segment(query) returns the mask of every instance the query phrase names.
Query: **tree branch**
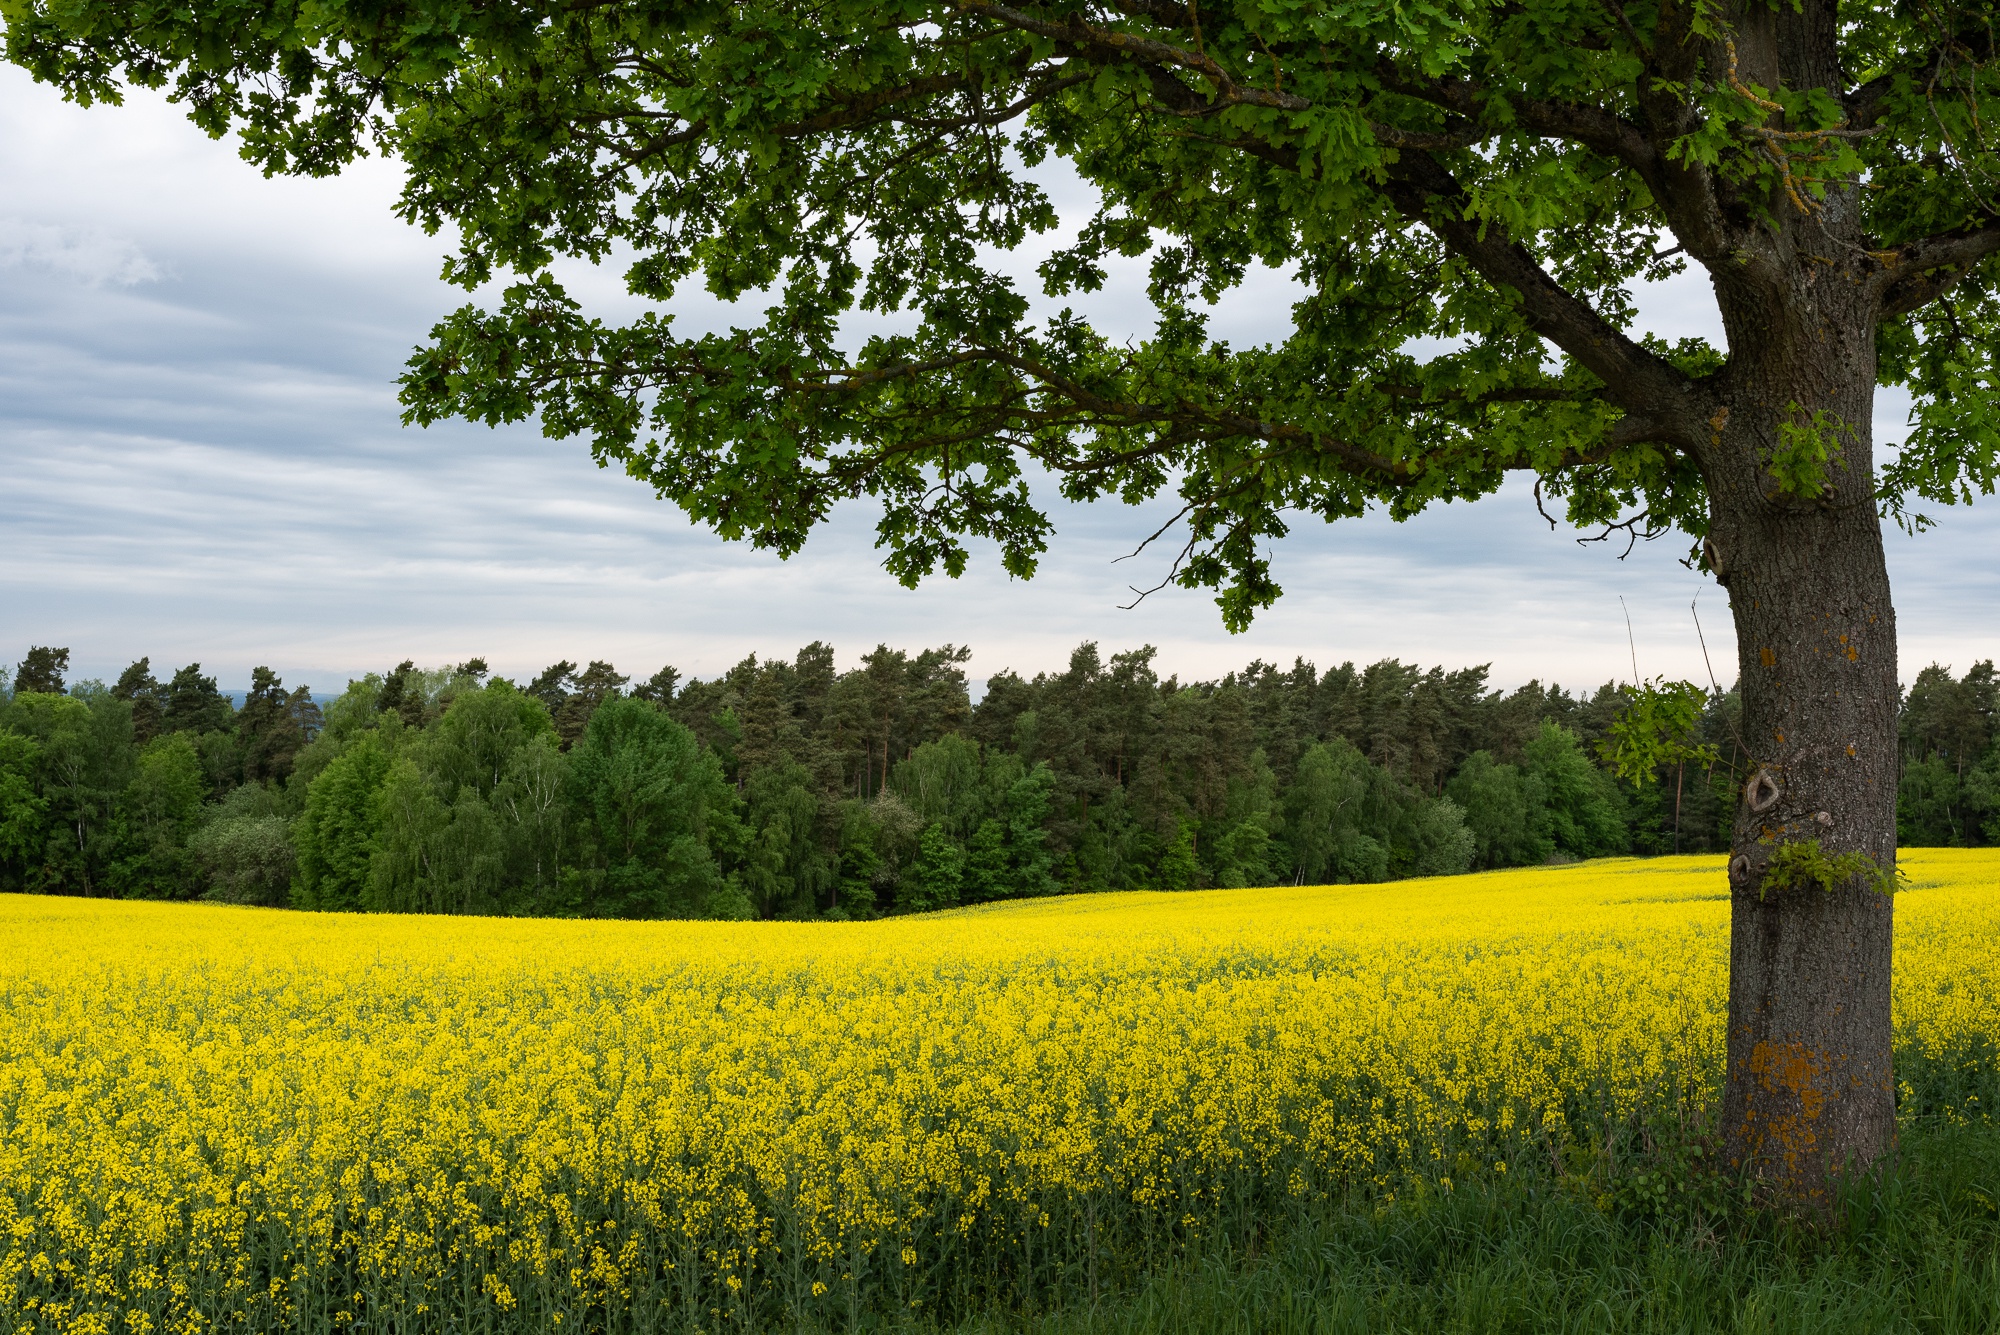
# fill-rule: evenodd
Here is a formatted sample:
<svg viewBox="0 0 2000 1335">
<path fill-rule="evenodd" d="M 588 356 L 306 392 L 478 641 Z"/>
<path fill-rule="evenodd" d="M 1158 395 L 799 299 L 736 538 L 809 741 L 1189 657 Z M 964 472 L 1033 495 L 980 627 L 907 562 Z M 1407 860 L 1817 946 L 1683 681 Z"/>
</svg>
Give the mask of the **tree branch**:
<svg viewBox="0 0 2000 1335">
<path fill-rule="evenodd" d="M 1508 93 L 1499 95 L 1511 111 L 1518 126 L 1535 134 L 1574 141 L 1629 166 L 1652 186 L 1661 157 L 1638 125 L 1596 105 L 1534 98 Z M 1377 64 L 1377 77 L 1387 90 L 1449 111 L 1477 123 L 1486 102 L 1495 94 L 1470 80 L 1410 77 L 1385 59 Z"/>
<path fill-rule="evenodd" d="M 1860 128 L 1872 127 L 1898 76 L 1907 73 L 1914 83 L 1921 85 L 1934 80 L 1952 62 L 1954 49 L 1964 53 L 1964 37 L 1947 35 L 1915 52 L 1875 77 L 1856 87 L 1841 100 L 1850 125 Z M 1990 61 L 1994 54 L 1990 45 L 1982 53 L 1975 44 L 1970 54 L 1975 61 Z M 1936 11 L 1926 7 L 1922 12 L 1935 20 Z"/>
<path fill-rule="evenodd" d="M 1195 23 L 1193 12 L 1188 7 L 1173 0 L 1112 0 L 1120 11 L 1132 16 L 1148 18 L 1164 26 L 1179 29 L 1192 29 Z"/>
<path fill-rule="evenodd" d="M 1142 64 L 1183 68 L 1199 75 L 1214 88 L 1222 105 L 1252 105 L 1291 111 L 1307 110 L 1313 103 L 1295 95 L 1240 84 L 1210 56 L 1145 37 L 1090 25 L 1075 17 L 1067 25 L 1045 21 L 988 0 L 957 0 L 958 11 L 995 20 L 1005 25 L 1082 50 L 1093 50 Z"/>
<path fill-rule="evenodd" d="M 1886 95 L 1894 86 L 1895 73 L 1885 73 L 1857 87 L 1843 99 L 1842 105 L 1849 124 L 1859 128 L 1868 128 L 1874 125 Z"/>
<path fill-rule="evenodd" d="M 1886 264 L 1872 279 L 1880 296 L 1882 313 L 1886 318 L 1909 313 L 1947 293 L 1987 256 L 2000 252 L 2000 221 L 1973 230 L 1937 235 L 1909 242 L 1879 256 Z"/>
<path fill-rule="evenodd" d="M 1471 80 L 1410 76 L 1385 58 L 1377 62 L 1376 76 L 1386 90 L 1424 102 L 1477 122 L 1487 101 L 1497 96 L 1504 101 L 1518 127 L 1536 135 L 1575 142 L 1627 167 L 1645 183 L 1688 252 L 1707 262 L 1722 258 L 1733 250 L 1708 171 L 1671 158 L 1661 147 L 1687 130 L 1676 122 L 1670 134 L 1651 134 L 1644 126 L 1597 105 L 1494 92 Z M 1641 95 L 1652 119 L 1682 108 L 1665 105 L 1666 94 Z"/>
<path fill-rule="evenodd" d="M 1406 154 L 1390 173 L 1385 190 L 1403 216 L 1428 228 L 1493 284 L 1518 294 L 1529 325 L 1536 333 L 1573 357 L 1606 384 L 1605 396 L 1634 416 L 1657 420 L 1663 426 L 1685 415 L 1684 397 L 1692 381 L 1616 328 L 1591 306 L 1558 284 L 1526 248 L 1511 239 L 1500 224 L 1467 219 L 1465 192 L 1453 176 L 1427 154 Z"/>
<path fill-rule="evenodd" d="M 1388 124 L 1369 121 L 1369 129 L 1378 142 L 1394 148 L 1422 151 L 1447 151 L 1464 148 L 1495 136 L 1493 132 L 1469 125 L 1444 133 L 1412 132 Z"/>
<path fill-rule="evenodd" d="M 1669 428 L 1648 417 L 1628 414 L 1613 425 L 1606 437 L 1606 445 L 1610 451 L 1644 443 L 1654 443 L 1674 448 L 1678 446 L 1677 438 Z"/>
<path fill-rule="evenodd" d="M 838 102 L 813 117 L 770 127 L 770 132 L 781 138 L 796 139 L 888 120 L 927 129 L 966 129 L 1003 124 L 1015 119 L 1049 97 L 1088 80 L 1088 73 L 1064 74 L 1054 68 L 1038 71 L 1041 77 L 1015 101 L 1001 108 L 958 116 L 930 117 L 899 113 L 896 109 L 911 101 L 972 90 L 980 86 L 962 75 L 933 75 L 888 88 L 875 89 Z M 702 119 L 664 133 L 623 138 L 613 135 L 594 134 L 590 140 L 628 164 L 639 165 L 662 151 L 706 137 L 713 127 Z M 641 123 L 671 118 L 672 113 L 629 109 L 574 117 L 577 124 Z"/>
</svg>

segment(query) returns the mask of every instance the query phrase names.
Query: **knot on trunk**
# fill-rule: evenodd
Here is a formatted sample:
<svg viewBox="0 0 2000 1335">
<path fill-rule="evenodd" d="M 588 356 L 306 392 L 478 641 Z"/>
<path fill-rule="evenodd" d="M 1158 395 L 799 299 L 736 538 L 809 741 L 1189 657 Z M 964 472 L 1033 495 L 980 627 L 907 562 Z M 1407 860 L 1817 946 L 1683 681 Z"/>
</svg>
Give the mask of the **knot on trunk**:
<svg viewBox="0 0 2000 1335">
<path fill-rule="evenodd" d="M 1762 814 L 1776 806 L 1782 795 L 1782 787 L 1777 776 L 1767 767 L 1759 767 L 1746 784 L 1743 797 L 1753 813 Z"/>
</svg>

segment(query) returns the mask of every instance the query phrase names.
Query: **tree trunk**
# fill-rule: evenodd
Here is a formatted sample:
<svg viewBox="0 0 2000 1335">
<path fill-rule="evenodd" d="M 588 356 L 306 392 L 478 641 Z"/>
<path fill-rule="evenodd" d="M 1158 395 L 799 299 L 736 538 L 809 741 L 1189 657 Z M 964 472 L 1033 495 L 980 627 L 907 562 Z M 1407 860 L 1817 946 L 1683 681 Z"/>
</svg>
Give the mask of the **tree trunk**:
<svg viewBox="0 0 2000 1335">
<path fill-rule="evenodd" d="M 1895 1149 L 1890 1010 L 1899 692 L 1893 608 L 1873 492 L 1870 423 L 1875 379 L 1874 312 L 1851 294 L 1855 285 L 1800 264 L 1800 286 L 1778 306 L 1717 281 L 1736 367 L 1711 425 L 1709 561 L 1729 592 L 1738 641 L 1742 704 L 1740 744 L 1750 758 L 1734 827 L 1731 858 L 1732 924 L 1723 1132 L 1728 1163 L 1760 1184 L 1766 1198 L 1824 1217 L 1840 1176 L 1873 1168 Z M 1787 464 L 1813 436 L 1828 447 L 1823 489 L 1786 479 Z"/>
</svg>

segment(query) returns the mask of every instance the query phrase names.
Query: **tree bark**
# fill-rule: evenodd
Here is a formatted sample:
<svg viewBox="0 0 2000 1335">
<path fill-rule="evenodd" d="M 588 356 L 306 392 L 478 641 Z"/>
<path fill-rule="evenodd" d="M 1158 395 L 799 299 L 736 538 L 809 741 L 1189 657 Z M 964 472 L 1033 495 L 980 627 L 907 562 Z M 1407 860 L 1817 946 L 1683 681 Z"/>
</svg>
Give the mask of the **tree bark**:
<svg viewBox="0 0 2000 1335">
<path fill-rule="evenodd" d="M 1733 352 L 1705 466 L 1710 497 L 1709 561 L 1729 592 L 1738 641 L 1742 714 L 1740 744 L 1751 760 L 1738 800 L 1730 866 L 1732 925 L 1723 1134 L 1728 1164 L 1757 1182 L 1767 1198 L 1825 1217 L 1842 1176 L 1872 1169 L 1895 1149 L 1890 1010 L 1899 691 L 1894 616 L 1874 495 L 1870 422 L 1876 373 L 1873 337 L 1876 313 L 1846 275 L 1806 262 L 1791 293 L 1750 292 L 1716 277 Z M 1784 485 L 1781 459 L 1814 430 L 1831 450 L 1823 490 Z M 1819 871 L 1821 883 L 1769 884 L 1775 858 Z M 1836 197 L 1816 223 L 1837 228 L 1843 202 Z"/>
</svg>

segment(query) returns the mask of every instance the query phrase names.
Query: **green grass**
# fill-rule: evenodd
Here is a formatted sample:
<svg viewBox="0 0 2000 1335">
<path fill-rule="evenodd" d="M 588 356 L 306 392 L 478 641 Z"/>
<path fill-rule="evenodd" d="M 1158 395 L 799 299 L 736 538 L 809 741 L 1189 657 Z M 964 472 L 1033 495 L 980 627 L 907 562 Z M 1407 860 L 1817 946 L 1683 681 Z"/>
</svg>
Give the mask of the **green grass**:
<svg viewBox="0 0 2000 1335">
<path fill-rule="evenodd" d="M 1195 1332 L 1318 1335 L 1351 1332 L 1868 1332 L 2000 1332 L 2000 1127 L 1984 1124 L 1906 1132 L 1898 1171 L 1846 1201 L 1846 1226 L 1829 1236 L 1765 1216 L 1646 1218 L 1623 1215 L 1544 1182 L 1489 1180 L 1420 1201 L 1373 1207 L 1359 1203 L 1288 1221 L 1264 1247 L 1219 1247 L 1120 1294 L 1051 1294 L 1048 1312 L 983 1316 L 956 1327 L 967 1335 L 1188 1335 Z"/>
</svg>

